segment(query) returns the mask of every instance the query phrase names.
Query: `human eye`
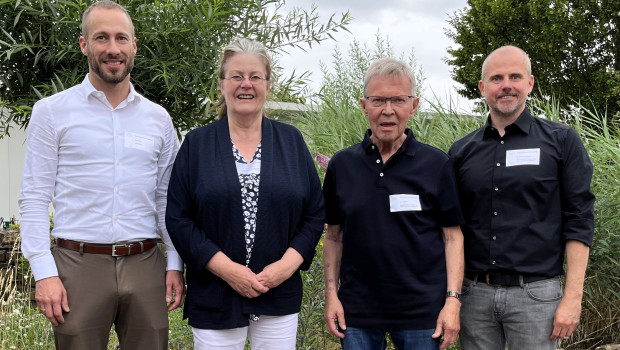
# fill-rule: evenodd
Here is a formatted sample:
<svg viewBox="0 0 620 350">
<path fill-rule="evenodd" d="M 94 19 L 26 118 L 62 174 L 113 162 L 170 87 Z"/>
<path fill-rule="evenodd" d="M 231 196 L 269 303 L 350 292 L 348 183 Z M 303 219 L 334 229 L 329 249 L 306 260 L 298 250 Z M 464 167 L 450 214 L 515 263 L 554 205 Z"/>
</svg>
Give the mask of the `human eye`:
<svg viewBox="0 0 620 350">
<path fill-rule="evenodd" d="M 229 78 L 229 79 L 235 82 L 241 82 L 243 79 L 243 77 L 239 75 L 234 75 Z"/>
<path fill-rule="evenodd" d="M 493 75 L 495 76 L 491 76 L 490 79 L 491 82 L 500 82 L 502 80 L 501 76 L 497 75 Z"/>
<path fill-rule="evenodd" d="M 404 96 L 395 96 L 391 98 L 392 103 L 398 106 L 404 106 L 407 102 L 408 97 L 403 95 Z"/>
<path fill-rule="evenodd" d="M 372 96 L 368 98 L 370 99 L 369 100 L 373 106 L 378 107 L 385 104 L 386 100 L 386 98 L 384 97 Z"/>
<path fill-rule="evenodd" d="M 516 81 L 521 79 L 523 77 L 519 74 L 512 74 L 510 77 L 511 80 Z"/>
<path fill-rule="evenodd" d="M 258 83 L 262 81 L 263 79 L 263 78 L 257 75 L 253 75 L 249 78 L 252 84 L 253 83 Z"/>
</svg>

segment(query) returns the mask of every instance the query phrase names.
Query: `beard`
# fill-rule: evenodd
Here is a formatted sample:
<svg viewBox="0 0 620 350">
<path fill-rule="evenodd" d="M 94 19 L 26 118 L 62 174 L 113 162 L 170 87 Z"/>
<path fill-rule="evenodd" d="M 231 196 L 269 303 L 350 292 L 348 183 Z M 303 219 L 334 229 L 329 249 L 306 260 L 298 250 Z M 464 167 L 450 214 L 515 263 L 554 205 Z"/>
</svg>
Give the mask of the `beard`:
<svg viewBox="0 0 620 350">
<path fill-rule="evenodd" d="M 515 113 L 520 111 L 525 105 L 525 100 L 523 101 L 522 102 L 519 98 L 514 104 L 510 105 L 505 105 L 496 101 L 494 106 L 490 106 L 490 109 L 494 110 L 496 114 L 507 116 L 513 116 Z"/>
<path fill-rule="evenodd" d="M 92 72 L 105 82 L 111 84 L 118 84 L 125 80 L 126 77 L 130 74 L 133 69 L 134 65 L 134 60 L 133 55 L 130 57 L 123 57 L 123 55 L 119 55 L 118 57 L 114 57 L 108 56 L 107 59 L 115 59 L 113 58 L 124 59 L 125 63 L 125 69 L 119 69 L 108 72 L 104 71 L 103 66 L 103 62 L 92 52 L 89 49 L 87 57 L 90 69 L 92 70 Z"/>
</svg>

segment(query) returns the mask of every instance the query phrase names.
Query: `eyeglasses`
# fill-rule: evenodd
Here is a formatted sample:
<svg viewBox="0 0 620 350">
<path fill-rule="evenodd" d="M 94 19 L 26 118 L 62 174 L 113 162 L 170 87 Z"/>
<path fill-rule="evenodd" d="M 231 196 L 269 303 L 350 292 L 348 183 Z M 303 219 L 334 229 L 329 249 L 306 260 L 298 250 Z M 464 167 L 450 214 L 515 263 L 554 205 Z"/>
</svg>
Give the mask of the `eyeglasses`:
<svg viewBox="0 0 620 350">
<path fill-rule="evenodd" d="M 236 83 L 240 83 L 247 79 L 251 82 L 250 83 L 254 85 L 259 84 L 264 81 L 268 82 L 269 80 L 265 78 L 255 75 L 248 77 L 247 78 L 239 75 L 234 75 L 228 78 L 223 78 L 223 80 L 229 80 Z"/>
<path fill-rule="evenodd" d="M 410 100 L 415 96 L 405 95 L 400 95 L 396 96 L 389 97 L 375 96 L 366 96 L 365 99 L 369 102 L 372 107 L 382 107 L 386 106 L 388 100 L 391 102 L 392 107 L 396 107 L 400 108 L 408 106 Z"/>
</svg>

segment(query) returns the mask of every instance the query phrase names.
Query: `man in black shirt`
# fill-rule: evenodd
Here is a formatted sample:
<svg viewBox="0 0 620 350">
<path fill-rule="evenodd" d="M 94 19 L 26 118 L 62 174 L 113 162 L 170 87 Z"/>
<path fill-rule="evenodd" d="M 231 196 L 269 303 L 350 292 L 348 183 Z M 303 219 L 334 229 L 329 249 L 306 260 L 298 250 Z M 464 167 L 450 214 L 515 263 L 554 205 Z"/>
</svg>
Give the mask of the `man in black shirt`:
<svg viewBox="0 0 620 350">
<path fill-rule="evenodd" d="M 503 349 L 507 343 L 509 349 L 556 349 L 558 339 L 570 336 L 579 322 L 585 272 L 593 236 L 594 196 L 591 191 L 592 164 L 576 131 L 570 127 L 532 116 L 526 106 L 526 100 L 534 85 L 530 61 L 525 51 L 513 46 L 504 46 L 491 53 L 484 62 L 479 88 L 491 111 L 486 125 L 454 143 L 449 153 L 454 162 L 462 209 L 466 223 L 462 227 L 465 240 L 466 272 L 462 290 L 463 294 L 461 344 L 462 349 Z M 560 276 L 564 274 L 563 265 L 566 254 L 566 286 L 563 293 Z"/>
<path fill-rule="evenodd" d="M 366 74 L 364 92 L 361 104 L 371 126 L 362 142 L 338 152 L 329 163 L 323 188 L 326 204 L 326 221 L 328 225 L 324 248 L 326 291 L 325 319 L 330 333 L 342 338 L 343 350 L 385 349 L 387 332 L 398 349 L 434 350 L 446 348 L 455 341 L 459 330 L 460 290 L 463 273 L 463 238 L 459 225 L 463 223 L 452 163 L 447 155 L 439 150 L 417 141 L 406 126 L 417 107 L 419 99 L 415 95 L 415 80 L 412 70 L 403 62 L 387 58 L 374 62 Z"/>
</svg>

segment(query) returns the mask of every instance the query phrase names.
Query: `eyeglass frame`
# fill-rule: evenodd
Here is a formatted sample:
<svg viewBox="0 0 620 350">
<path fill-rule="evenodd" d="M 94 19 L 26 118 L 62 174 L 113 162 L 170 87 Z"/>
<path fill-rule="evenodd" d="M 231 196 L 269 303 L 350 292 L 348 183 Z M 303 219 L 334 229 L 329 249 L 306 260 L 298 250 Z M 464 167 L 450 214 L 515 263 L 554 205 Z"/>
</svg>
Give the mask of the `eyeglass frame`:
<svg viewBox="0 0 620 350">
<path fill-rule="evenodd" d="M 396 95 L 394 96 L 387 97 L 381 96 L 365 96 L 364 98 L 369 101 L 372 107 L 379 108 L 385 106 L 386 106 L 388 101 L 393 105 L 391 106 L 401 107 L 399 108 L 405 107 L 410 100 L 416 97 L 412 95 Z M 399 97 L 405 97 L 408 99 L 406 100 L 404 105 L 400 106 L 399 105 L 394 103 L 395 102 L 391 99 L 398 98 Z M 371 98 L 377 98 L 384 99 L 384 101 L 379 105 L 373 105 L 373 102 L 369 99 Z"/>
<path fill-rule="evenodd" d="M 234 75 L 228 78 L 222 78 L 222 80 L 228 80 L 237 83 L 241 83 L 245 81 L 247 79 L 253 85 L 257 85 L 264 81 L 265 82 L 269 82 L 269 79 L 263 78 L 259 76 L 255 75 L 249 76 L 251 77 L 246 77 L 239 75 Z"/>
</svg>

